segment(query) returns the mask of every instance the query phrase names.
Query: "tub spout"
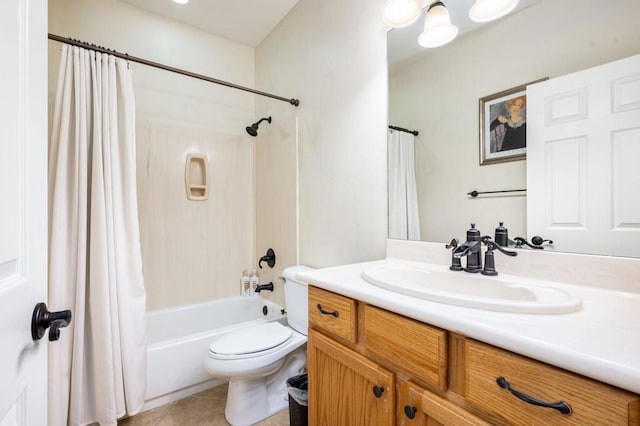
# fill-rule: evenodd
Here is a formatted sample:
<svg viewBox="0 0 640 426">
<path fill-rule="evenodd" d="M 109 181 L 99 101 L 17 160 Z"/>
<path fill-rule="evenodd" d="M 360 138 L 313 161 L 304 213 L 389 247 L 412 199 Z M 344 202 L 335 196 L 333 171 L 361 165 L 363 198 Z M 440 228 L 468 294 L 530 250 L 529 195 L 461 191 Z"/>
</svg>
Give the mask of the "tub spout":
<svg viewBox="0 0 640 426">
<path fill-rule="evenodd" d="M 266 290 L 273 292 L 274 291 L 274 287 L 273 282 L 270 282 L 267 284 L 258 285 L 255 290 L 255 292 L 259 293 L 260 292 Z"/>
</svg>

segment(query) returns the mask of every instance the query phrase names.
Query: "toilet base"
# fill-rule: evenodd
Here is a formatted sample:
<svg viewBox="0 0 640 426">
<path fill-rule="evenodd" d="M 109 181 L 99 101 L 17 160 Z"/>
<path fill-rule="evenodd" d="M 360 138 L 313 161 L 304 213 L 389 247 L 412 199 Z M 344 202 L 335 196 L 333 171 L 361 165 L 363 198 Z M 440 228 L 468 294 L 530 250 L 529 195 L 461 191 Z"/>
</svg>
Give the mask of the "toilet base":
<svg viewBox="0 0 640 426">
<path fill-rule="evenodd" d="M 232 426 L 247 426 L 265 419 L 287 408 L 288 404 L 288 394 L 286 386 L 286 379 L 301 373 L 306 364 L 306 344 L 287 355 L 281 368 L 273 374 L 264 377 L 242 378 L 230 378 L 225 413 L 225 418 Z"/>
</svg>

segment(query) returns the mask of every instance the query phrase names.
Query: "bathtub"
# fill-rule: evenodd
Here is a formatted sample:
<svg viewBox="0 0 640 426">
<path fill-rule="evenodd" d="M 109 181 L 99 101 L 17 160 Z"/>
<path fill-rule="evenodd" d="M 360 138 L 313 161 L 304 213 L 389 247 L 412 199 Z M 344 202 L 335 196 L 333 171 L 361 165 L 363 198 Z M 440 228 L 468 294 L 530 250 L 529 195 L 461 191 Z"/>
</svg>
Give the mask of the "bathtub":
<svg viewBox="0 0 640 426">
<path fill-rule="evenodd" d="M 225 380 L 212 378 L 205 370 L 204 363 L 211 340 L 214 336 L 247 326 L 272 321 L 287 322 L 281 306 L 259 296 L 242 297 L 238 296 L 197 304 L 149 312 L 146 316 L 147 342 L 147 386 L 143 411 L 174 401 L 225 382 Z"/>
</svg>

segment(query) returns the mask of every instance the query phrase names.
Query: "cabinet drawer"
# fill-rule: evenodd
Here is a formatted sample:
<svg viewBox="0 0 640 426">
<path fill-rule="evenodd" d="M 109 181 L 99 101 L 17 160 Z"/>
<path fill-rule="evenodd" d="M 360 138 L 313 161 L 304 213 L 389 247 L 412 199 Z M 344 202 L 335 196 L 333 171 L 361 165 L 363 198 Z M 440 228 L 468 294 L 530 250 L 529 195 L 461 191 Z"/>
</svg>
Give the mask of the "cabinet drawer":
<svg viewBox="0 0 640 426">
<path fill-rule="evenodd" d="M 353 343 L 357 341 L 357 301 L 310 285 L 308 298 L 309 300 L 309 321 L 311 325 Z"/>
<path fill-rule="evenodd" d="M 480 408 L 514 425 L 617 425 L 638 424 L 639 404 L 638 396 L 602 383 L 487 345 L 467 339 L 465 346 L 466 400 Z M 498 385 L 496 380 L 501 377 L 505 378 L 512 389 L 541 401 L 551 403 L 564 402 L 571 408 L 570 414 L 563 414 L 556 409 L 532 405 L 519 399 Z"/>
<path fill-rule="evenodd" d="M 364 341 L 367 352 L 376 356 L 389 364 L 426 383 L 444 391 L 447 387 L 447 340 L 446 331 L 425 324 L 369 305 L 365 305 L 364 312 Z"/>
</svg>

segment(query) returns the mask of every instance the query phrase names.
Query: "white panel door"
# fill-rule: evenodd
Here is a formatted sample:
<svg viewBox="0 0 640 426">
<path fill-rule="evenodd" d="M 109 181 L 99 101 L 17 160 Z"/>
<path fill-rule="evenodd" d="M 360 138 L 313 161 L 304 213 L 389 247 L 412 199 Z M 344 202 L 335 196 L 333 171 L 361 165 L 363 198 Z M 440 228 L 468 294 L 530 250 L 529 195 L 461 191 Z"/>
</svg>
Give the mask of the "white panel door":
<svg viewBox="0 0 640 426">
<path fill-rule="evenodd" d="M 527 232 L 529 237 L 539 235 L 554 241 L 553 247 L 560 251 L 640 257 L 640 148 L 640 54 L 628 58 L 529 86 L 527 91 Z"/>
<path fill-rule="evenodd" d="M 34 343 L 30 330 L 32 312 L 36 303 L 46 301 L 47 237 L 47 45 L 47 19 L 46 0 L 1 0 L 0 5 L 0 52 L 2 56 L 0 68 L 0 312 L 2 316 L 0 323 L 0 425 L 46 425 L 46 378 L 46 338 Z"/>
</svg>

